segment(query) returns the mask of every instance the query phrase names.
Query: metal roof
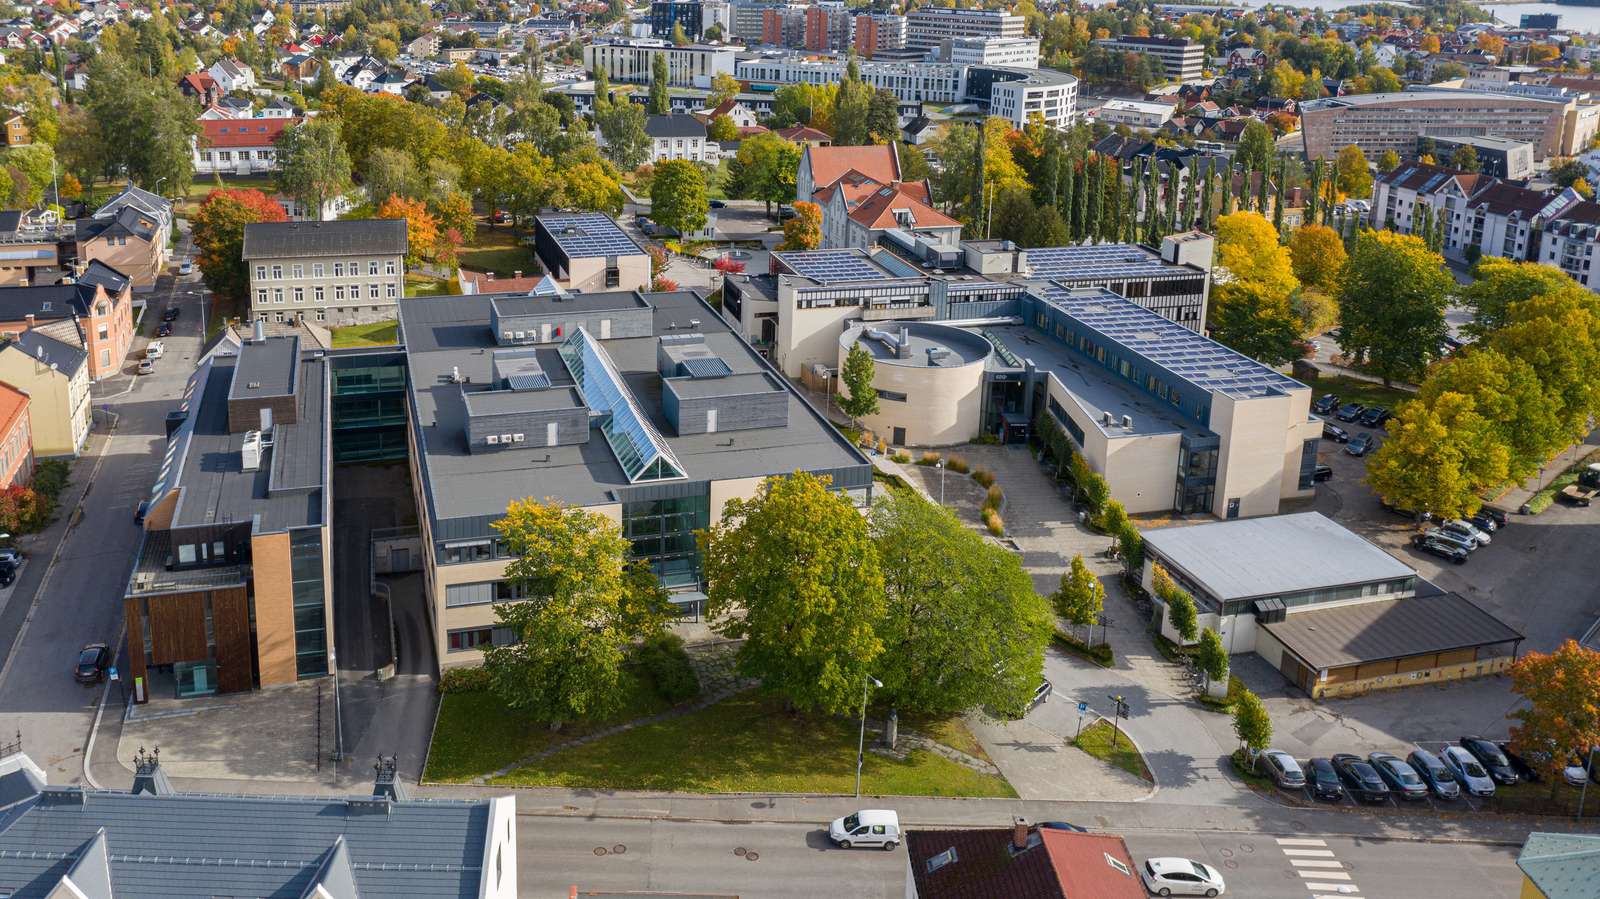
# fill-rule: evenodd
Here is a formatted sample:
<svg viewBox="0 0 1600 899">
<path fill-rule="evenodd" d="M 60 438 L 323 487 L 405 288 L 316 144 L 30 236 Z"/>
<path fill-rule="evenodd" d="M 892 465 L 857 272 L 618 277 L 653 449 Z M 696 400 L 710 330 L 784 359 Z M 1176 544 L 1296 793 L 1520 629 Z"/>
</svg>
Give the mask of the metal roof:
<svg viewBox="0 0 1600 899">
<path fill-rule="evenodd" d="M 610 414 L 601 423 L 601 430 L 630 482 L 682 479 L 686 477 L 685 469 L 673 454 L 662 436 L 639 407 L 610 357 L 581 324 L 560 346 L 560 355 L 591 413 Z"/>
<path fill-rule="evenodd" d="M 1222 521 L 1144 531 L 1144 544 L 1219 601 L 1285 595 L 1337 586 L 1369 583 L 1416 576 L 1414 569 L 1316 511 L 1296 514 Z"/>
<path fill-rule="evenodd" d="M 1523 640 L 1523 635 L 1463 597 L 1451 592 L 1432 595 L 1370 601 L 1290 612 L 1283 620 L 1259 625 L 1311 668 L 1319 670 Z"/>
<path fill-rule="evenodd" d="M 294 377 L 300 354 L 298 336 L 273 336 L 260 341 L 248 340 L 240 347 L 235 365 L 235 376 L 228 396 L 233 399 L 288 395 L 294 390 Z"/>
<path fill-rule="evenodd" d="M 1156 254 L 1138 245 L 1125 243 L 1084 246 L 1045 247 L 1025 250 L 1032 277 L 1075 280 L 1094 279 L 1148 278 L 1167 276 L 1193 276 L 1198 273 L 1189 267 L 1167 263 Z"/>
<path fill-rule="evenodd" d="M 363 219 L 342 221 L 257 223 L 245 225 L 242 259 L 344 256 L 404 256 L 408 247 L 406 222 L 402 219 Z"/>
<path fill-rule="evenodd" d="M 877 265 L 865 251 L 854 248 L 844 248 L 803 252 L 782 252 L 772 254 L 782 265 L 795 274 L 823 283 L 872 280 L 884 278 L 889 275 L 881 266 Z"/>
<path fill-rule="evenodd" d="M 1134 302 L 1104 290 L 1073 289 L 1065 285 L 1053 285 L 1037 292 L 1038 296 L 1087 327 L 1201 389 L 1241 400 L 1307 388 L 1301 383 Z"/>
<path fill-rule="evenodd" d="M 1517 859 L 1518 866 L 1537 889 L 1538 893 L 1548 899 L 1590 899 L 1594 894 L 1594 885 L 1600 877 L 1600 836 L 1588 834 L 1533 832 L 1528 837 Z"/>
<path fill-rule="evenodd" d="M 536 224 L 552 238 L 569 259 L 599 257 L 640 255 L 645 252 L 607 215 L 596 213 L 566 215 L 548 215 L 536 217 Z"/>
</svg>

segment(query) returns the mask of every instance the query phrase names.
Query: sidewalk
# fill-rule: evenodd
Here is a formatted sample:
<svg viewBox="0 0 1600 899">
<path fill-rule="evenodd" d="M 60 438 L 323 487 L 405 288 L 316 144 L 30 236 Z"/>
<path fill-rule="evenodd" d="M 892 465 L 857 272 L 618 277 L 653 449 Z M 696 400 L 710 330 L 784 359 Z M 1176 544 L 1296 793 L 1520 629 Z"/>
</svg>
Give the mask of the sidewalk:
<svg viewBox="0 0 1600 899">
<path fill-rule="evenodd" d="M 1584 440 L 1559 453 L 1545 464 L 1537 474 L 1529 478 L 1525 483 L 1516 485 L 1505 493 L 1491 500 L 1492 504 L 1510 513 L 1515 513 L 1537 493 L 1558 478 L 1587 454 L 1600 448 L 1600 428 L 1588 434 Z"/>
</svg>

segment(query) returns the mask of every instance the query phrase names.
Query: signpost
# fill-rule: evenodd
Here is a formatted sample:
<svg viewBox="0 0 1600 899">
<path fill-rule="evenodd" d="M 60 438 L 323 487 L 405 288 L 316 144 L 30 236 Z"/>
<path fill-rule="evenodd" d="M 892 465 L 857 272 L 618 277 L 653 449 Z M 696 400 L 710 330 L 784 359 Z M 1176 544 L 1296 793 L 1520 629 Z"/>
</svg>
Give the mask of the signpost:
<svg viewBox="0 0 1600 899">
<path fill-rule="evenodd" d="M 1078 715 L 1078 720 L 1077 731 L 1075 735 L 1074 742 L 1076 742 L 1081 733 L 1084 715 L 1087 711 L 1088 705 L 1086 701 L 1080 701 L 1077 703 Z"/>
<path fill-rule="evenodd" d="M 1108 697 L 1114 704 L 1114 731 L 1112 748 L 1116 748 L 1120 734 L 1120 718 L 1128 716 L 1128 706 L 1126 700 L 1119 694 L 1114 695 L 1108 695 Z"/>
</svg>

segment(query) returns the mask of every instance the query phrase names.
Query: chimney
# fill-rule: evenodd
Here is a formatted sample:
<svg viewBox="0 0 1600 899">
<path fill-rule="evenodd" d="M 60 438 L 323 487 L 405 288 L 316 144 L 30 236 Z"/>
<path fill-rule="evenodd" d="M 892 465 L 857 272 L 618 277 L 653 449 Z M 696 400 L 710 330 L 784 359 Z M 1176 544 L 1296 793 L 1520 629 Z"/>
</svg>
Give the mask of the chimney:
<svg viewBox="0 0 1600 899">
<path fill-rule="evenodd" d="M 264 321 L 259 319 L 253 323 L 252 338 L 252 342 L 257 343 L 263 343 L 265 340 Z"/>
<path fill-rule="evenodd" d="M 523 270 L 514 270 L 514 278 L 517 279 L 521 278 L 523 274 Z"/>
<path fill-rule="evenodd" d="M 380 754 L 374 767 L 375 776 L 372 794 L 374 798 L 386 798 L 393 801 L 403 801 L 408 799 L 406 787 L 397 772 L 397 755 L 392 755 L 386 758 Z"/>
<path fill-rule="evenodd" d="M 1013 816 L 1012 851 L 1020 852 L 1028 848 L 1028 840 L 1030 828 L 1030 822 L 1024 816 Z"/>
<path fill-rule="evenodd" d="M 30 313 L 25 315 L 27 329 L 31 330 L 34 326 L 36 317 L 35 314 Z"/>
<path fill-rule="evenodd" d="M 493 271 L 485 272 L 484 280 L 489 281 L 493 281 L 495 278 L 495 274 Z"/>
<path fill-rule="evenodd" d="M 176 794 L 164 771 L 160 768 L 158 747 L 148 753 L 141 745 L 135 756 L 135 776 L 131 792 L 133 794 L 148 793 L 154 796 L 170 796 Z"/>
</svg>

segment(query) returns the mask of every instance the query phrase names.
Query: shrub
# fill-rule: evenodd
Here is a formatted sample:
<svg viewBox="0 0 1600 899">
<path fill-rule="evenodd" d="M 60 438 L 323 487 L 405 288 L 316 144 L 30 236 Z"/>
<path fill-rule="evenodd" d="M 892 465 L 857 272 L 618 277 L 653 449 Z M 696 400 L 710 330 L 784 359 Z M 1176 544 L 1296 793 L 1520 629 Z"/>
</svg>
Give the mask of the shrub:
<svg viewBox="0 0 1600 899">
<path fill-rule="evenodd" d="M 464 667 L 448 669 L 442 672 L 438 688 L 440 693 L 457 693 L 486 691 L 491 687 L 488 669 L 481 667 Z"/>
<path fill-rule="evenodd" d="M 1004 521 L 1000 514 L 994 509 L 987 508 L 982 511 L 982 518 L 985 525 L 989 531 L 993 536 L 1000 537 L 1004 536 L 1005 528 Z"/>
<path fill-rule="evenodd" d="M 993 511 L 998 512 L 1003 502 L 1003 490 L 998 484 L 989 486 L 986 496 L 982 505 L 982 509 L 989 511 Z"/>
<path fill-rule="evenodd" d="M 961 474 L 965 474 L 969 472 L 970 468 L 969 464 L 965 458 L 957 455 L 951 455 L 946 460 L 946 466 L 950 471 Z"/>
<path fill-rule="evenodd" d="M 983 487 L 988 488 L 993 486 L 996 479 L 994 473 L 985 467 L 978 467 L 972 471 L 971 476 L 973 480 L 979 483 Z"/>
<path fill-rule="evenodd" d="M 883 454 L 888 451 L 889 445 L 887 441 L 880 438 L 875 445 L 878 453 Z"/>
<path fill-rule="evenodd" d="M 991 433 L 983 433 L 968 442 L 977 445 L 999 445 L 999 439 L 998 435 Z"/>
<path fill-rule="evenodd" d="M 41 519 L 48 520 L 48 515 L 41 516 L 41 496 L 32 489 L 19 485 L 13 485 L 0 491 L 0 530 L 14 534 L 27 532 L 34 529 L 34 525 L 39 524 Z"/>
<path fill-rule="evenodd" d="M 933 466 L 937 464 L 942 457 L 938 452 L 927 451 L 922 453 L 918 459 L 916 464 L 923 466 Z"/>
<path fill-rule="evenodd" d="M 896 452 L 891 455 L 891 460 L 899 464 L 909 464 L 911 461 L 911 457 L 909 453 L 901 452 Z"/>
<path fill-rule="evenodd" d="M 668 632 L 647 639 L 634 650 L 634 659 L 654 684 L 656 692 L 664 699 L 675 704 L 683 702 L 696 696 L 700 691 L 698 680 L 685 650 L 682 638 Z"/>
</svg>

